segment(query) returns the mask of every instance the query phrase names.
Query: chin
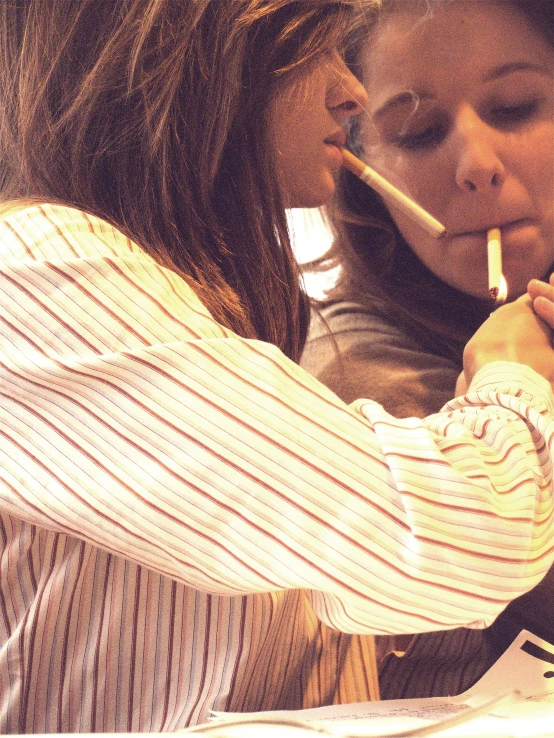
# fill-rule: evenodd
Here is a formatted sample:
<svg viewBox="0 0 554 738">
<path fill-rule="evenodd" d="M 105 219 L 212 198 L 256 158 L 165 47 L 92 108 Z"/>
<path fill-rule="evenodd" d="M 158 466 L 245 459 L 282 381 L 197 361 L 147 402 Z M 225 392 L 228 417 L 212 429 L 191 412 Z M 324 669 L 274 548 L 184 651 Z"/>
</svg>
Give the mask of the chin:
<svg viewBox="0 0 554 738">
<path fill-rule="evenodd" d="M 336 190 L 334 179 L 331 185 L 326 184 L 311 192 L 309 194 L 306 198 L 306 203 L 302 207 L 315 208 L 325 205 L 334 195 Z"/>
<path fill-rule="evenodd" d="M 520 278 L 516 283 L 510 283 L 509 279 L 507 279 L 508 295 L 507 301 L 512 301 L 516 299 L 527 292 L 527 286 L 531 278 L 527 279 L 523 285 Z"/>
<path fill-rule="evenodd" d="M 285 199 L 288 208 L 316 208 L 325 205 L 334 195 L 336 187 L 334 178 L 330 172 L 326 172 L 318 178 L 312 178 L 309 186 L 303 183 L 298 187 L 291 190 Z"/>
</svg>

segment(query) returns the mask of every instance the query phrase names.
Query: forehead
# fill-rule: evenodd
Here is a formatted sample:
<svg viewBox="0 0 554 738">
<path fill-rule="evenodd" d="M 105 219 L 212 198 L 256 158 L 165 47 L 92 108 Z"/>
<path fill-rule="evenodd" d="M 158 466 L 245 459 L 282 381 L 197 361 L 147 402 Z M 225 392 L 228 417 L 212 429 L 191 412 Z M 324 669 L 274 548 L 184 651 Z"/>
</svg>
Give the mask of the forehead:
<svg viewBox="0 0 554 738">
<path fill-rule="evenodd" d="M 527 62 L 552 68 L 553 60 L 552 47 L 509 0 L 456 0 L 442 4 L 427 16 L 418 3 L 402 0 L 392 12 L 386 13 L 368 40 L 361 57 L 365 84 L 370 94 L 370 107 L 374 109 L 380 106 L 387 97 L 403 89 L 423 88 L 431 94 L 446 88 L 460 89 L 465 85 L 484 80 L 491 69 L 516 62 Z"/>
</svg>

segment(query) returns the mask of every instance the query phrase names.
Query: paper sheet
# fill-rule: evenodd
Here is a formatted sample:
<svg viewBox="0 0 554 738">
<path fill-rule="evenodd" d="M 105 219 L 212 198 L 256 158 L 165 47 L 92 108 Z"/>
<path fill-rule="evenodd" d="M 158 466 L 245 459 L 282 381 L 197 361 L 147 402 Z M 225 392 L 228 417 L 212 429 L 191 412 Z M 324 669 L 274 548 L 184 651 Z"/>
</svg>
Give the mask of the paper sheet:
<svg viewBox="0 0 554 738">
<path fill-rule="evenodd" d="M 492 714 L 474 719 L 470 723 L 437 733 L 437 736 L 493 736 L 510 738 L 554 736 L 554 646 L 527 631 L 522 631 L 509 648 L 482 678 L 470 689 L 458 696 L 384 701 L 331 706 L 301 710 L 242 714 L 234 713 L 213 713 L 216 720 L 259 718 L 283 719 L 310 722 L 321 725 L 337 734 L 381 736 L 431 723 L 481 704 L 510 690 L 518 690 L 521 697 L 512 703 L 496 708 Z"/>
</svg>

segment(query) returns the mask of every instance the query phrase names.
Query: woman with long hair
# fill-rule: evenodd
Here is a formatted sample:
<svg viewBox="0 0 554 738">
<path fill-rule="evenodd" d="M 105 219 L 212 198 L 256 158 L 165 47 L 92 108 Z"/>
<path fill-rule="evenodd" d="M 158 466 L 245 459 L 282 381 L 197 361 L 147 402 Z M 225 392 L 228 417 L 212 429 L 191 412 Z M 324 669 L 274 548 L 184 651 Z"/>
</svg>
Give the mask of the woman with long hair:
<svg viewBox="0 0 554 738">
<path fill-rule="evenodd" d="M 552 562 L 554 413 L 554 356 L 548 332 L 524 299 L 500 310 L 483 327 L 465 351 L 468 392 L 443 413 L 417 424 L 397 421 L 370 400 L 348 406 L 298 366 L 309 315 L 287 231 L 286 207 L 321 204 L 333 195 L 347 121 L 367 105 L 367 96 L 342 57 L 363 27 L 360 0 L 8 0 L 0 4 L 0 322 L 0 568 L 0 730 L 5 733 L 170 731 L 205 720 L 212 709 L 251 710 L 303 707 L 376 698 L 372 633 L 487 624 L 511 599 L 538 583 Z"/>
<path fill-rule="evenodd" d="M 361 395 L 377 400 L 393 415 L 422 417 L 438 411 L 454 395 L 465 344 L 495 308 L 487 292 L 487 230 L 500 228 L 504 271 L 510 301 L 525 293 L 532 278 L 546 279 L 554 269 L 554 9 L 551 0 L 384 0 L 370 34 L 355 51 L 352 61 L 370 94 L 366 113 L 351 123 L 349 145 L 355 153 L 406 191 L 446 227 L 447 235 L 438 241 L 344 169 L 331 217 L 337 236 L 328 261 L 342 266 L 341 278 L 320 310 L 323 319 L 314 329 L 302 363 L 348 402 Z M 401 660 L 391 653 L 380 670 L 383 697 L 413 697 L 460 693 L 479 677 L 524 627 L 554 643 L 554 575 L 552 571 L 536 590 L 511 604 L 488 631 L 464 630 L 415 637 Z M 543 317 L 553 316 L 547 302 Z"/>
</svg>

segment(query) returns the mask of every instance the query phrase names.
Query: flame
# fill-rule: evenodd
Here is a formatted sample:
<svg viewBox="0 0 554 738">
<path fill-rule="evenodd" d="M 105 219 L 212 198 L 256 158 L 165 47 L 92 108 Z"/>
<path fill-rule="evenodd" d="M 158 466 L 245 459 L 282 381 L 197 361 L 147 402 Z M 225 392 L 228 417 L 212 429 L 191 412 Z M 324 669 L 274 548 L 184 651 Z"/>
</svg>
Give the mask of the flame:
<svg viewBox="0 0 554 738">
<path fill-rule="evenodd" d="M 508 288 L 506 280 L 503 274 L 500 278 L 499 292 L 496 299 L 497 304 L 503 304 L 506 300 L 508 296 Z"/>
<path fill-rule="evenodd" d="M 491 289 L 489 292 L 490 297 L 495 301 L 495 307 L 499 307 L 506 301 L 508 294 L 508 288 L 506 280 L 503 274 L 500 274 L 499 287 Z"/>
</svg>

